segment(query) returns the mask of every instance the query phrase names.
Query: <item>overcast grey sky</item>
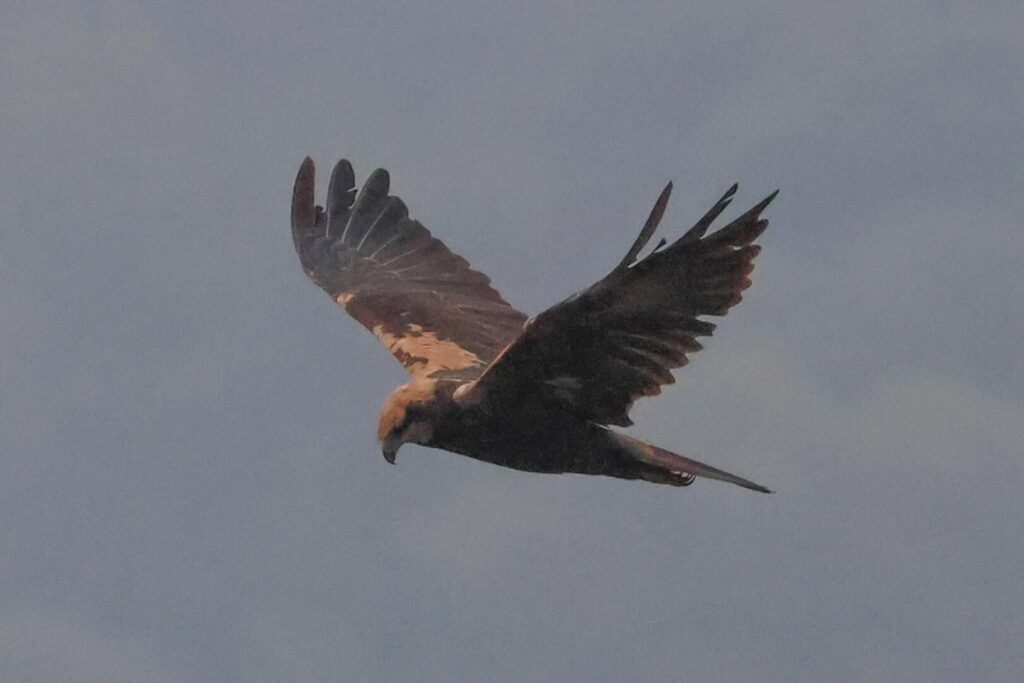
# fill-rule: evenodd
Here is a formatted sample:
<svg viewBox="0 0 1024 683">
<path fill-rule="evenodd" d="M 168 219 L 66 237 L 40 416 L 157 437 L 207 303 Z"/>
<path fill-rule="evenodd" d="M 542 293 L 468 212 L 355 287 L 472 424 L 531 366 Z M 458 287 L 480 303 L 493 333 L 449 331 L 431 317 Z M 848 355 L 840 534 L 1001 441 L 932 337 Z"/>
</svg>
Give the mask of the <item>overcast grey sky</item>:
<svg viewBox="0 0 1024 683">
<path fill-rule="evenodd" d="M 1018 680 L 1024 665 L 1024 361 L 1024 240 L 1022 236 L 1024 13 L 1017 2 L 541 3 L 169 3 L 115 1 L 6 3 L 0 15 L 0 672 L 10 681 L 775 681 Z M 413 446 L 402 450 L 397 468 L 384 464 L 374 437 L 379 403 L 405 375 L 378 343 L 304 278 L 291 248 L 287 221 L 292 179 L 308 153 L 324 173 L 344 154 L 362 178 L 382 165 L 415 216 L 485 273 L 513 304 L 533 314 L 605 274 L 629 246 L 665 180 L 677 183 L 663 231 L 678 235 L 736 180 L 741 208 L 780 187 L 752 290 L 663 397 L 638 404 L 632 433 L 772 486 L 773 497 L 702 480 L 685 490 L 592 477 L 528 475 Z"/>
</svg>

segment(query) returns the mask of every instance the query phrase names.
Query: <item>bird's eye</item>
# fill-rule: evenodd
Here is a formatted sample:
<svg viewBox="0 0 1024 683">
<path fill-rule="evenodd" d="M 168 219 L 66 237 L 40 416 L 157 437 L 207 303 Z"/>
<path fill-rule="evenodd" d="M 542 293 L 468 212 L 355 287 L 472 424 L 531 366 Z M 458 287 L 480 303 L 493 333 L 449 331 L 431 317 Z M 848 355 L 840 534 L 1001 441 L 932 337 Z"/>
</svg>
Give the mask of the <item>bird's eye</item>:
<svg viewBox="0 0 1024 683">
<path fill-rule="evenodd" d="M 418 419 L 422 416 L 422 412 L 420 406 L 413 404 L 407 406 L 402 423 L 406 428 L 410 424 Z"/>
<path fill-rule="evenodd" d="M 398 433 L 404 432 L 413 422 L 416 418 L 415 410 L 407 409 L 402 419 L 396 424 L 395 429 Z"/>
</svg>

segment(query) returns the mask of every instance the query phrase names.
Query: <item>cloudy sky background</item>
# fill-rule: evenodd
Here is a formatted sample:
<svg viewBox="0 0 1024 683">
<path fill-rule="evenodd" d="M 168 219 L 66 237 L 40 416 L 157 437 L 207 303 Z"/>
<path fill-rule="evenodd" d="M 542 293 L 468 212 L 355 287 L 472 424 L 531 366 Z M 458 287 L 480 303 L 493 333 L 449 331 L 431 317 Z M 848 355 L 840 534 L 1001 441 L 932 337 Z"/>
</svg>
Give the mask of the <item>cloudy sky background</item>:
<svg viewBox="0 0 1024 683">
<path fill-rule="evenodd" d="M 1024 360 L 1024 239 L 1022 233 L 1023 12 L 1017 3 L 679 3 L 403 3 L 165 3 L 116 1 L 5 4 L 0 25 L 0 671 L 12 681 L 815 680 L 1016 680 L 1024 666 Z M 512 303 L 532 314 L 596 280 L 621 258 L 666 180 L 677 182 L 663 230 L 678 235 L 736 180 L 741 209 L 780 187 L 752 291 L 662 398 L 638 404 L 634 433 L 772 486 L 773 497 L 703 480 L 686 490 L 598 478 L 529 475 L 411 446 L 387 467 L 374 440 L 378 405 L 405 375 L 378 343 L 305 279 L 293 254 L 286 221 L 294 172 L 307 153 L 318 161 L 322 180 L 338 156 L 350 157 L 360 178 L 383 165 L 414 215 L 490 277 Z"/>
</svg>

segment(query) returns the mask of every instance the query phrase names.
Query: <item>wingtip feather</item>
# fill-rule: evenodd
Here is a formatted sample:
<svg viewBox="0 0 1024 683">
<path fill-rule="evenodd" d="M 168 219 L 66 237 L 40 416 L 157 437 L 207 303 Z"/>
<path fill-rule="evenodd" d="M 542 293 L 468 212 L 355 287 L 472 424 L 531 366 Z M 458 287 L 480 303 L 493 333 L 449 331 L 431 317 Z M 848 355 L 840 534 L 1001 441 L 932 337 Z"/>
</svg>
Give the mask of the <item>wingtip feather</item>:
<svg viewBox="0 0 1024 683">
<path fill-rule="evenodd" d="M 698 222 L 673 244 L 683 246 L 691 244 L 703 237 L 712 223 L 730 204 L 734 195 L 738 190 L 738 183 L 734 183 L 708 211 Z"/>
<path fill-rule="evenodd" d="M 652 209 L 640 233 L 627 253 L 612 272 L 617 273 L 627 268 L 634 263 L 639 253 L 652 237 L 664 215 L 673 187 L 673 182 L 669 181 L 661 192 Z"/>
<path fill-rule="evenodd" d="M 777 189 L 771 193 L 764 199 L 753 208 L 752 211 L 755 210 L 758 214 L 766 208 L 776 198 L 779 193 L 779 189 Z"/>
<path fill-rule="evenodd" d="M 301 164 L 297 174 L 293 190 L 293 197 L 291 218 L 293 228 L 297 230 L 307 230 L 316 226 L 316 213 L 314 201 L 315 179 L 315 165 L 312 159 L 308 155 Z"/>
<path fill-rule="evenodd" d="M 332 220 L 328 223 L 337 223 L 339 216 L 343 216 L 352 205 L 355 198 L 355 177 L 353 168 L 347 159 L 342 159 L 337 162 L 332 172 L 328 187 L 326 206 L 328 215 Z"/>
<path fill-rule="evenodd" d="M 376 193 L 386 197 L 390 187 L 390 176 L 387 170 L 382 168 L 378 168 L 371 173 L 364 185 L 363 191 L 370 193 Z"/>
</svg>

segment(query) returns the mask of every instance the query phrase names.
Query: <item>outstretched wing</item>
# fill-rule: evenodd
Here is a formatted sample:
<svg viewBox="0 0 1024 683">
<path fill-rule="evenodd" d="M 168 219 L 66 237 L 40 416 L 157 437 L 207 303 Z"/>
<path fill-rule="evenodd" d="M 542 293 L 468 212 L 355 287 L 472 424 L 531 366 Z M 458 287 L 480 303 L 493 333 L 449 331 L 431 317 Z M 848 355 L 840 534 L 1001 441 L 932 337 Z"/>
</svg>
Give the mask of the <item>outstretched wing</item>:
<svg viewBox="0 0 1024 683">
<path fill-rule="evenodd" d="M 659 394 L 661 385 L 675 381 L 670 371 L 686 364 L 688 354 L 702 349 L 696 337 L 712 335 L 715 325 L 697 318 L 706 315 L 722 316 L 741 300 L 741 292 L 747 288 L 758 246 L 751 244 L 768 226 L 759 215 L 775 196 L 776 192 L 724 228 L 705 237 L 709 225 L 728 206 L 738 186 L 733 186 L 696 225 L 668 247 L 663 239 L 648 256 L 635 260 L 654 232 L 665 209 L 671 189 L 670 183 L 660 196 L 639 237 L 620 264 L 604 279 L 530 320 L 521 336 L 501 354 L 480 378 L 459 394 L 466 400 L 485 402 L 497 407 L 537 399 L 562 405 L 581 417 L 600 424 L 631 425 L 628 414 L 636 397 Z"/>
<path fill-rule="evenodd" d="M 346 159 L 336 165 L 329 184 L 326 210 L 314 205 L 314 163 L 308 156 L 300 167 L 294 187 L 292 210 L 293 241 L 306 274 L 359 322 L 374 333 L 414 377 L 474 379 L 521 330 L 526 316 L 506 303 L 490 285 L 487 276 L 472 269 L 466 261 L 455 254 L 418 222 L 410 219 L 403 200 L 389 195 L 389 176 L 382 168 L 373 172 L 357 195 L 352 167 Z"/>
</svg>

